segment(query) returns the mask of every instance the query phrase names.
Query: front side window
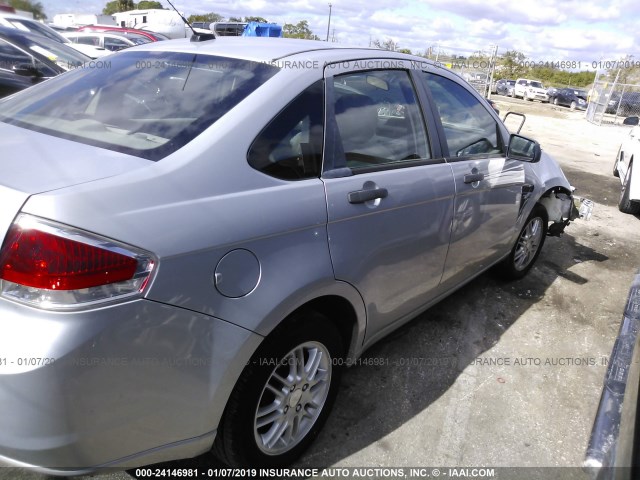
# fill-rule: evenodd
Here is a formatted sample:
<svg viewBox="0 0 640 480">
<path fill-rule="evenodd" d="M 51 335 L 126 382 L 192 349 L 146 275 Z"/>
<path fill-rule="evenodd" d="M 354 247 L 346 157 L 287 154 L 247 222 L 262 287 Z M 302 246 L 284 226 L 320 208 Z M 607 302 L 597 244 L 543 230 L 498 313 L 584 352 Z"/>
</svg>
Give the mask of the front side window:
<svg viewBox="0 0 640 480">
<path fill-rule="evenodd" d="M 424 160 L 431 157 L 423 118 L 409 74 L 402 70 L 389 70 L 352 73 L 336 76 L 333 80 L 335 96 L 334 113 L 347 167 L 355 170 L 385 165 Z"/>
<path fill-rule="evenodd" d="M 425 77 L 443 127 L 449 151 L 449 157 L 463 157 L 479 155 L 483 156 L 504 153 L 504 147 L 498 123 L 483 104 L 471 93 L 460 84 L 444 77 L 424 72 Z"/>
<path fill-rule="evenodd" d="M 183 146 L 213 124 L 275 74 L 279 68 L 258 62 L 180 52 L 140 52 L 122 52 L 107 59 L 100 68 L 80 68 L 31 88 L 28 95 L 20 95 L 0 101 L 0 121 L 47 134 L 152 160 L 159 160 Z"/>
<path fill-rule="evenodd" d="M 248 162 L 254 168 L 266 174 L 285 180 L 296 180 L 320 176 L 322 158 L 323 126 L 323 81 L 318 81 L 306 89 L 281 111 L 258 136 L 254 141 L 248 152 Z"/>
</svg>

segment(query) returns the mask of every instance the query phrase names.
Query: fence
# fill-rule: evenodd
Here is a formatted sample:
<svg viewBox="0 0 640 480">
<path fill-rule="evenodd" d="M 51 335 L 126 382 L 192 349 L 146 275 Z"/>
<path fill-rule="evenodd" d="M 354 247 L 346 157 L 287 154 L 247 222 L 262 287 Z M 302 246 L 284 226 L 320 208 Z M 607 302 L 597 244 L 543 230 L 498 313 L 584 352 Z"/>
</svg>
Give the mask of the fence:
<svg viewBox="0 0 640 480">
<path fill-rule="evenodd" d="M 603 72 L 595 81 L 593 87 L 589 92 L 589 103 L 586 115 L 587 120 L 597 125 L 608 124 L 621 123 L 624 118 L 631 116 L 640 116 L 640 85 L 618 83 L 618 76 L 611 82 Z"/>
<path fill-rule="evenodd" d="M 436 61 L 459 74 L 464 78 L 484 97 L 488 97 L 490 92 L 490 87 L 493 80 L 493 75 L 495 68 L 498 45 L 492 45 L 483 50 L 470 51 L 456 47 L 450 47 L 438 45 L 429 49 L 428 58 Z"/>
</svg>

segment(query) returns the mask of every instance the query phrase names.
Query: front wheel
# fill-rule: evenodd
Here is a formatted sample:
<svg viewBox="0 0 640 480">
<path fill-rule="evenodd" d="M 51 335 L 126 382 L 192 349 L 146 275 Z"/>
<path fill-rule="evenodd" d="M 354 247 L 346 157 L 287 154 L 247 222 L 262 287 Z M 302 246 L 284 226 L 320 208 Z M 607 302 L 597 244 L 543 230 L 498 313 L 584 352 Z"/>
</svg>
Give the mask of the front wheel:
<svg viewBox="0 0 640 480">
<path fill-rule="evenodd" d="M 570 110 L 574 111 L 576 109 L 577 105 L 575 101 L 572 101 L 570 105 Z"/>
<path fill-rule="evenodd" d="M 554 98 L 553 103 L 555 106 L 558 106 L 559 102 L 558 103 L 558 98 L 556 98 L 558 97 Z"/>
<path fill-rule="evenodd" d="M 336 396 L 341 369 L 338 365 L 343 357 L 342 337 L 331 321 L 323 315 L 312 310 L 296 314 L 267 337 L 242 373 L 231 395 L 216 437 L 213 452 L 220 460 L 233 467 L 282 467 L 295 461 L 317 436 L 328 415 Z"/>
<path fill-rule="evenodd" d="M 525 224 L 518 236 L 517 240 L 509 255 L 499 266 L 499 271 L 505 279 L 512 280 L 519 279 L 525 276 L 532 267 L 537 259 L 544 244 L 547 232 L 547 225 L 548 219 L 546 211 L 542 206 L 536 205 L 532 211 Z"/>
<path fill-rule="evenodd" d="M 619 210 L 624 213 L 635 215 L 640 214 L 640 202 L 636 201 L 630 199 L 630 192 L 629 194 L 631 180 L 632 176 L 632 172 L 633 164 L 629 164 L 622 187 L 619 203 Z"/>
</svg>

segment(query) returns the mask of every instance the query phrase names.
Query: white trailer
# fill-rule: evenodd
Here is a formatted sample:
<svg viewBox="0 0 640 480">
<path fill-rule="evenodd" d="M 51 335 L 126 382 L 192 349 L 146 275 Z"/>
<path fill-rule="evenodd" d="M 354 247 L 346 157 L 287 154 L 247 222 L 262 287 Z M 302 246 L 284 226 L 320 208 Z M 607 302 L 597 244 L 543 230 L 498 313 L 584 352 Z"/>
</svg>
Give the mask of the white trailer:
<svg viewBox="0 0 640 480">
<path fill-rule="evenodd" d="M 124 12 L 115 13 L 113 16 L 118 26 L 122 27 L 142 29 L 163 34 L 171 38 L 184 38 L 191 35 L 191 31 L 187 32 L 183 21 L 178 13 L 172 10 L 156 9 L 151 9 L 147 10 L 135 10 Z"/>
<path fill-rule="evenodd" d="M 53 16 L 53 24 L 65 27 L 93 25 L 101 24 L 102 25 L 117 25 L 114 19 L 111 15 L 77 14 L 69 13 L 71 14 L 58 14 Z"/>
</svg>

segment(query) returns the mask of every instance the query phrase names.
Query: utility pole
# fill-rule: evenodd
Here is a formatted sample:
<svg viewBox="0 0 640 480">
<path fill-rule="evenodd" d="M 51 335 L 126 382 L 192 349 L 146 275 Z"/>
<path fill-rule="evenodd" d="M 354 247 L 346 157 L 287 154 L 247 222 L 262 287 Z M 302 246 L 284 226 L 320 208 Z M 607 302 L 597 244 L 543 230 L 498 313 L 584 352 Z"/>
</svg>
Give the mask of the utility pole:
<svg viewBox="0 0 640 480">
<path fill-rule="evenodd" d="M 327 43 L 329 39 L 330 26 L 331 22 L 331 17 L 332 5 L 333 4 L 329 3 L 329 14 L 327 30 L 326 39 Z"/>
</svg>

